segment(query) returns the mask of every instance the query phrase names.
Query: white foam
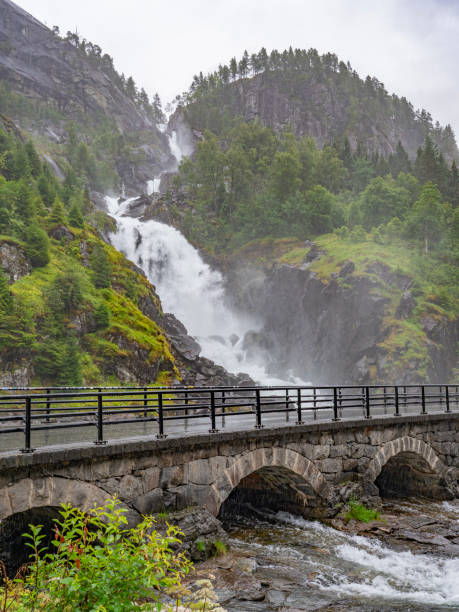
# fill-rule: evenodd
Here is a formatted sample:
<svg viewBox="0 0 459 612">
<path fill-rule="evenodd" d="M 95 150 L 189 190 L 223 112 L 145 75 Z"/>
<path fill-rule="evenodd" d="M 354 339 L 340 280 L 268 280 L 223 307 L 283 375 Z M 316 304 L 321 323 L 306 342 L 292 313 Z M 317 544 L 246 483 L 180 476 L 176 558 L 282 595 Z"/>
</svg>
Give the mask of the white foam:
<svg viewBox="0 0 459 612">
<path fill-rule="evenodd" d="M 165 311 L 173 313 L 184 323 L 190 334 L 196 337 L 202 348 L 202 354 L 233 373 L 246 372 L 255 380 L 263 384 L 280 385 L 299 380 L 286 381 L 267 374 L 262 356 L 247 353 L 243 348 L 243 338 L 246 332 L 259 329 L 259 323 L 249 315 L 237 312 L 227 305 L 222 275 L 205 263 L 198 252 L 177 229 L 153 220 L 143 222 L 138 219 L 123 215 L 127 212 L 133 199 L 126 200 L 119 206 L 117 198 L 107 198 L 107 206 L 117 221 L 117 233 L 110 235 L 112 244 L 143 270 L 158 291 Z M 240 340 L 233 345 L 229 338 L 235 333 Z"/>
</svg>

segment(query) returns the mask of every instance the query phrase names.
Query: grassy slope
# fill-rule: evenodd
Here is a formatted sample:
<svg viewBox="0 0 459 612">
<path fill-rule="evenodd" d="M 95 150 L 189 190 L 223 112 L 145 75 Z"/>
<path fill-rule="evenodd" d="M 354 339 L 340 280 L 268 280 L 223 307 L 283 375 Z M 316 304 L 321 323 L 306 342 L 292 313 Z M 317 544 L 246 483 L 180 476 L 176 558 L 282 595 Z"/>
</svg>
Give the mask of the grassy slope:
<svg viewBox="0 0 459 612">
<path fill-rule="evenodd" d="M 80 250 L 83 240 L 90 249 L 97 244 L 105 244 L 89 229 L 81 230 L 71 228 L 75 236 L 71 242 L 63 243 L 51 239 L 51 261 L 45 268 L 34 268 L 31 274 L 24 277 L 11 286 L 11 290 L 19 299 L 23 307 L 33 319 L 36 333 L 40 318 L 47 315 L 45 296 L 47 291 L 58 274 L 72 264 L 76 264 L 82 277 L 83 301 L 79 310 L 72 313 L 65 323 L 71 329 L 79 315 L 93 312 L 95 307 L 103 300 L 111 311 L 110 326 L 106 329 L 84 334 L 79 337 L 79 349 L 83 370 L 84 382 L 88 384 L 120 384 L 119 380 L 114 374 L 110 374 L 114 362 L 120 363 L 128 362 L 133 353 L 130 349 L 122 348 L 110 340 L 114 335 L 125 339 L 132 349 L 144 349 L 148 354 L 145 365 L 160 363 L 160 371 L 156 380 L 152 380 L 151 384 L 168 382 L 178 376 L 168 342 L 159 326 L 141 312 L 135 302 L 138 297 L 150 295 L 155 301 L 159 312 L 161 308 L 148 280 L 136 272 L 126 258 L 110 246 L 104 245 L 112 262 L 112 289 L 96 289 L 92 282 L 92 272 L 84 263 Z M 37 384 L 44 381 L 34 380 Z"/>
</svg>

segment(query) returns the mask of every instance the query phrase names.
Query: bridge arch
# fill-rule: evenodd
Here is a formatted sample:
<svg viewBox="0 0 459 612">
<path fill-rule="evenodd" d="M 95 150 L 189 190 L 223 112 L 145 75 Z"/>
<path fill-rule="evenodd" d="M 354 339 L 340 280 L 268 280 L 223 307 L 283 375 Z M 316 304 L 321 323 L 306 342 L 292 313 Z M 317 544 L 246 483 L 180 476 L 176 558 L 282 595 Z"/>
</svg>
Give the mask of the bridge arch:
<svg viewBox="0 0 459 612">
<path fill-rule="evenodd" d="M 212 486 L 207 505 L 210 511 L 217 515 L 223 503 L 244 478 L 264 468 L 277 467 L 292 472 L 303 479 L 322 500 L 327 500 L 331 492 L 331 487 L 314 463 L 299 453 L 289 448 L 277 447 L 258 449 L 245 454 L 238 458 L 232 465 L 228 467 Z"/>
<path fill-rule="evenodd" d="M 0 522 L 12 515 L 43 507 L 60 507 L 62 503 L 69 503 L 84 510 L 88 509 L 96 505 L 103 505 L 110 495 L 101 488 L 91 483 L 66 478 L 49 476 L 41 478 L 28 478 L 19 480 L 11 485 L 0 488 Z"/>
<path fill-rule="evenodd" d="M 420 439 L 407 436 L 404 436 L 385 443 L 377 452 L 368 465 L 366 476 L 373 481 L 378 477 L 384 467 L 391 458 L 395 457 L 401 453 L 411 453 L 419 456 L 424 460 L 431 470 L 440 476 L 445 476 L 447 469 L 431 446 Z"/>
<path fill-rule="evenodd" d="M 457 485 L 453 468 L 448 468 L 440 459 L 432 447 L 420 439 L 406 436 L 388 442 L 379 449 L 369 464 L 366 475 L 378 487 L 381 496 L 396 497 L 411 495 L 437 499 L 453 499 L 457 494 Z"/>
</svg>

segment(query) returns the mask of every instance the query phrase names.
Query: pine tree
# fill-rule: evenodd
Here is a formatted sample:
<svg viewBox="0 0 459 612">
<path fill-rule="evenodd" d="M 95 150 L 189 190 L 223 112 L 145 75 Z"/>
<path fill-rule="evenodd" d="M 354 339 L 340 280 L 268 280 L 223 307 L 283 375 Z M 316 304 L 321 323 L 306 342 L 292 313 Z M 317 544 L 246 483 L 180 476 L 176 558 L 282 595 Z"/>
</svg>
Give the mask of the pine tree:
<svg viewBox="0 0 459 612">
<path fill-rule="evenodd" d="M 27 182 L 24 179 L 19 182 L 17 190 L 15 205 L 15 213 L 18 218 L 25 222 L 30 221 L 33 216 L 35 212 L 32 199 L 33 193 Z"/>
<path fill-rule="evenodd" d="M 110 260 L 103 246 L 97 245 L 93 250 L 90 258 L 94 284 L 96 288 L 107 288 L 111 286 L 111 274 L 112 270 Z"/>
<path fill-rule="evenodd" d="M 59 384 L 72 387 L 80 386 L 82 383 L 82 370 L 80 357 L 76 340 L 73 337 L 66 345 L 62 356 L 62 360 L 60 365 L 59 380 Z"/>
<path fill-rule="evenodd" d="M 73 202 L 70 208 L 68 217 L 69 223 L 72 227 L 83 228 L 84 226 L 84 219 L 82 213 L 81 208 L 76 198 L 74 198 Z"/>
<path fill-rule="evenodd" d="M 94 312 L 94 316 L 95 322 L 97 329 L 103 329 L 107 328 L 110 324 L 110 311 L 107 305 L 102 301 L 97 307 Z"/>
<path fill-rule="evenodd" d="M 459 205 L 459 172 L 455 161 L 453 161 L 451 167 L 448 186 L 448 198 L 453 208 L 457 208 Z"/>
<path fill-rule="evenodd" d="M 428 254 L 433 242 L 438 241 L 441 237 L 445 229 L 445 208 L 442 202 L 441 194 L 437 186 L 431 182 L 427 182 L 423 188 L 419 199 L 413 206 L 408 216 L 407 222 L 407 226 L 409 233 L 422 239 L 424 244 L 424 253 Z"/>
<path fill-rule="evenodd" d="M 54 201 L 53 206 L 50 212 L 48 219 L 51 225 L 64 225 L 66 222 L 66 218 L 65 209 L 63 203 L 57 196 Z"/>
<path fill-rule="evenodd" d="M 26 233 L 26 253 L 31 262 L 32 266 L 37 267 L 41 267 L 46 266 L 49 262 L 49 240 L 45 231 L 39 227 L 37 223 L 32 223 L 29 227 Z"/>
<path fill-rule="evenodd" d="M 43 172 L 39 177 L 37 182 L 37 186 L 45 206 L 49 208 L 52 204 L 56 196 L 56 192 L 54 186 L 50 180 L 46 173 Z"/>
<path fill-rule="evenodd" d="M 29 140 L 25 145 L 25 151 L 27 155 L 32 176 L 36 178 L 40 175 L 41 171 L 41 162 L 32 142 Z"/>
</svg>

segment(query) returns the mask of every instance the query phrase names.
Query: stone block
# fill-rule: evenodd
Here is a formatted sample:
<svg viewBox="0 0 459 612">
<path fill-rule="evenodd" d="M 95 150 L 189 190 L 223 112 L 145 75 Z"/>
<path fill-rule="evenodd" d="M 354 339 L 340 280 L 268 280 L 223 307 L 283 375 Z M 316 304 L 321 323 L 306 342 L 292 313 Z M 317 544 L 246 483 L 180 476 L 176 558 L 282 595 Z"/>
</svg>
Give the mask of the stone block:
<svg viewBox="0 0 459 612">
<path fill-rule="evenodd" d="M 199 459 L 194 461 L 190 461 L 187 465 L 185 470 L 186 478 L 189 483 L 204 485 L 209 485 L 217 479 L 212 465 L 209 460 L 203 459 Z"/>
<path fill-rule="evenodd" d="M 346 472 L 352 472 L 356 470 L 358 466 L 359 463 L 357 459 L 344 459 L 343 462 L 343 471 Z"/>
<path fill-rule="evenodd" d="M 384 430 L 378 429 L 371 429 L 369 432 L 370 444 L 373 445 L 379 445 L 383 444 L 383 436 Z"/>
<path fill-rule="evenodd" d="M 365 454 L 366 449 L 366 445 L 365 444 L 353 443 L 351 447 L 351 453 L 353 458 L 358 459 L 364 456 Z"/>
<path fill-rule="evenodd" d="M 144 490 L 147 492 L 159 487 L 160 481 L 160 468 L 156 467 L 151 467 L 141 472 L 141 477 L 143 478 L 144 486 Z"/>
<path fill-rule="evenodd" d="M 347 444 L 355 441 L 355 434 L 353 431 L 349 430 L 350 431 L 341 431 L 333 432 L 333 436 L 335 445 L 338 445 Z"/>
<path fill-rule="evenodd" d="M 160 487 L 164 489 L 183 484 L 184 482 L 184 468 L 182 464 L 177 466 L 162 467 L 160 474 Z"/>
<path fill-rule="evenodd" d="M 119 496 L 123 499 L 131 500 L 136 498 L 144 493 L 143 480 L 129 474 L 122 477 L 119 482 L 118 489 Z"/>
<path fill-rule="evenodd" d="M 329 457 L 331 458 L 340 457 L 342 458 L 346 456 L 350 453 L 351 449 L 350 445 L 344 444 L 335 444 L 334 446 L 330 447 Z"/>
<path fill-rule="evenodd" d="M 162 512 L 165 508 L 162 489 L 158 488 L 140 496 L 132 502 L 133 507 L 139 512 L 144 515 L 157 513 Z"/>
<path fill-rule="evenodd" d="M 367 444 L 370 442 L 369 435 L 363 429 L 361 430 L 357 430 L 355 433 L 355 438 L 357 443 L 363 444 Z"/>
<path fill-rule="evenodd" d="M 313 448 L 313 455 L 312 460 L 315 460 L 314 461 L 328 458 L 330 454 L 330 446 L 325 444 L 323 445 L 315 445 Z"/>
<path fill-rule="evenodd" d="M 317 461 L 317 466 L 319 470 L 325 474 L 330 473 L 337 473 L 342 471 L 342 458 L 336 458 L 332 459 L 328 458 L 329 459 L 324 459 Z"/>
</svg>

